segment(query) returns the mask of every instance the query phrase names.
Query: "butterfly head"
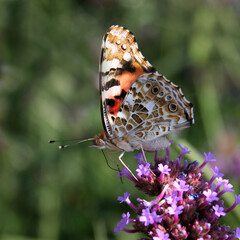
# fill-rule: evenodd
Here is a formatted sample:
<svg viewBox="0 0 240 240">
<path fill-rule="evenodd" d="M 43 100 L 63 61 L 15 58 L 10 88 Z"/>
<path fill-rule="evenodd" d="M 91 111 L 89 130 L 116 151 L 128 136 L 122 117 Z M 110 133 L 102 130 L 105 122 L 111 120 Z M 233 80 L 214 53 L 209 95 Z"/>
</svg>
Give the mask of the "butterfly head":
<svg viewBox="0 0 240 240">
<path fill-rule="evenodd" d="M 99 135 L 96 135 L 93 139 L 93 145 L 90 145 L 90 147 L 94 147 L 100 149 L 104 149 L 106 148 L 114 150 L 118 150 L 119 151 L 123 149 L 121 149 L 114 144 L 113 144 L 111 140 L 106 132 L 106 131 L 102 130 L 104 131 L 101 131 Z"/>
<path fill-rule="evenodd" d="M 98 135 L 96 135 L 93 139 L 93 145 L 90 146 L 92 147 L 96 147 L 94 148 L 102 149 L 106 148 L 106 141 L 104 140 L 105 136 L 104 131 L 103 131 Z"/>
</svg>

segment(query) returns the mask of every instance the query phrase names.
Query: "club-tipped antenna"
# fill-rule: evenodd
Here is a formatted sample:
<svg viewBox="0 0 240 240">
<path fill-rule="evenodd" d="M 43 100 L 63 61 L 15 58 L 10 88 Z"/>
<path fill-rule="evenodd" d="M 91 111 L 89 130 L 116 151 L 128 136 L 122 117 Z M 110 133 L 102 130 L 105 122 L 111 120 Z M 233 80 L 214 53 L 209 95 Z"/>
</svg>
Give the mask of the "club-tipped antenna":
<svg viewBox="0 0 240 240">
<path fill-rule="evenodd" d="M 74 139 L 58 140 L 49 140 L 48 143 L 64 142 L 74 142 L 72 143 L 63 145 L 59 145 L 58 148 L 61 149 L 76 145 L 81 143 L 94 140 L 94 138 L 90 138 L 86 139 Z"/>
</svg>

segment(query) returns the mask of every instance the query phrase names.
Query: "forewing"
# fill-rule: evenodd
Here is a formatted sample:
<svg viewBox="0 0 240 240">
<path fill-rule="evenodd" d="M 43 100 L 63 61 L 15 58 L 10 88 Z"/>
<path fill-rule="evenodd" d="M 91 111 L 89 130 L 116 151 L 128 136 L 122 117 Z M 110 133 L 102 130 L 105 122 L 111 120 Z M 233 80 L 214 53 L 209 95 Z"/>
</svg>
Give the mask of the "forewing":
<svg viewBox="0 0 240 240">
<path fill-rule="evenodd" d="M 125 97 L 133 83 L 138 79 L 138 77 L 146 73 L 156 72 L 152 65 L 145 59 L 139 50 L 134 35 L 126 28 L 119 26 L 111 26 L 104 36 L 102 41 L 102 45 L 100 63 L 100 83 L 101 103 L 102 117 L 104 128 L 107 132 L 109 136 L 112 136 L 113 132 L 112 126 L 118 113 L 120 107 Z"/>
</svg>

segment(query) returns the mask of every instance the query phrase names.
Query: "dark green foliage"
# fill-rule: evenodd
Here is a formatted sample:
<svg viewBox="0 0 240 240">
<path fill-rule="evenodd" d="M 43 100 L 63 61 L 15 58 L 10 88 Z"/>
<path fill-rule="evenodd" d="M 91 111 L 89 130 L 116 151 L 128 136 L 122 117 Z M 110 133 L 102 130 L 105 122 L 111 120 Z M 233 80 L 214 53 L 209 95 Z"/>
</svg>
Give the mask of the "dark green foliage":
<svg viewBox="0 0 240 240">
<path fill-rule="evenodd" d="M 47 144 L 48 139 L 77 138 L 86 138 L 94 136 L 102 129 L 99 104 L 98 81 L 98 62 L 102 37 L 108 27 L 114 24 L 122 25 L 130 29 L 135 35 L 142 53 L 159 71 L 176 84 L 180 85 L 188 99 L 194 104 L 196 123 L 194 127 L 184 130 L 181 136 L 186 139 L 200 151 L 209 151 L 221 154 L 221 145 L 230 133 L 235 142 L 239 142 L 240 94 L 240 16 L 240 5 L 238 1 L 229 1 L 219 0 L 205 1 L 109 0 L 91 0 L 87 1 L 67 0 L 1 0 L 0 5 L 0 211 L 0 232 L 3 240 L 33 239 L 97 239 L 114 239 L 113 230 L 123 210 L 119 208 L 116 198 L 130 186 L 122 185 L 116 177 L 116 172 L 108 169 L 101 151 L 89 148 L 87 143 L 60 151 L 56 146 Z M 235 223 L 230 219 L 227 224 L 236 227 Z M 131 159 L 133 155 L 129 152 L 124 158 Z M 117 239 L 125 239 L 126 236 L 119 234 Z M 231 152 L 238 146 L 234 142 Z M 133 234 L 132 239 L 138 237 Z"/>
</svg>

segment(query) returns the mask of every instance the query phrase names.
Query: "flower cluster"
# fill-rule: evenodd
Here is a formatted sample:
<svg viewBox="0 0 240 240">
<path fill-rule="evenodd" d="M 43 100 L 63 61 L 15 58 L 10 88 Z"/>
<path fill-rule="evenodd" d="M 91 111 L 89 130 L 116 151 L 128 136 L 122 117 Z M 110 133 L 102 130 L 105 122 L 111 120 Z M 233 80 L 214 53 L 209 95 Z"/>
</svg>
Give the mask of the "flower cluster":
<svg viewBox="0 0 240 240">
<path fill-rule="evenodd" d="M 189 163 L 186 159 L 183 165 L 180 162 L 184 155 L 190 152 L 187 148 L 180 145 L 181 153 L 176 160 L 170 160 L 169 152 L 169 148 L 166 149 L 166 155 L 163 159 L 155 153 L 154 164 L 147 162 L 143 153 L 139 153 L 135 158 L 139 160 L 136 172 L 136 176 L 132 176 L 125 168 L 119 173 L 118 177 L 126 177 L 134 183 L 137 188 L 150 196 L 154 196 L 153 201 L 147 201 L 143 199 L 137 199 L 137 204 L 135 205 L 131 202 L 129 193 L 124 193 L 124 196 L 117 199 L 121 202 L 126 202 L 138 217 L 130 219 L 130 212 L 124 213 L 114 232 L 123 231 L 130 233 L 141 232 L 147 237 L 141 239 L 166 240 L 175 240 L 188 239 L 205 240 L 209 239 L 216 240 L 223 240 L 240 239 L 240 228 L 231 231 L 229 226 L 221 225 L 219 222 L 220 218 L 224 216 L 236 207 L 240 202 L 240 196 L 235 195 L 235 202 L 230 208 L 226 208 L 221 197 L 225 192 L 233 192 L 232 186 L 227 179 L 223 179 L 223 174 L 219 173 L 219 168 L 212 169 L 213 175 L 208 183 L 203 177 L 203 168 L 208 162 L 215 161 L 212 153 L 205 154 L 205 160 L 201 166 L 196 162 Z M 131 228 L 125 228 L 131 222 Z"/>
</svg>

